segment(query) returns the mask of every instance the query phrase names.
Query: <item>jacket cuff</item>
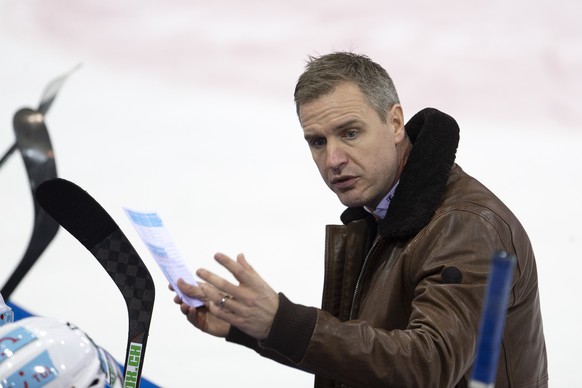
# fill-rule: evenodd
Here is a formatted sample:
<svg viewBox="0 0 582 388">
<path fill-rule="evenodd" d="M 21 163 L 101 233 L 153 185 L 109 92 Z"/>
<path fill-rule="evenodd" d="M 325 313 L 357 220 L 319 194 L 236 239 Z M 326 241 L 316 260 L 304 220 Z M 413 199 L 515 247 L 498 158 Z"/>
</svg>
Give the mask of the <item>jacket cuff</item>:
<svg viewBox="0 0 582 388">
<path fill-rule="evenodd" d="M 282 293 L 279 293 L 279 307 L 276 314 L 270 331 L 268 336 L 265 340 L 259 341 L 260 346 L 266 348 L 271 349 L 284 356 L 294 363 L 299 363 L 303 357 L 311 339 L 317 319 L 317 309 L 293 303 L 286 298 Z"/>
<path fill-rule="evenodd" d="M 232 325 L 226 338 L 226 341 L 245 346 L 258 352 L 260 349 L 259 345 L 258 340 L 252 337 L 233 326 Z"/>
</svg>

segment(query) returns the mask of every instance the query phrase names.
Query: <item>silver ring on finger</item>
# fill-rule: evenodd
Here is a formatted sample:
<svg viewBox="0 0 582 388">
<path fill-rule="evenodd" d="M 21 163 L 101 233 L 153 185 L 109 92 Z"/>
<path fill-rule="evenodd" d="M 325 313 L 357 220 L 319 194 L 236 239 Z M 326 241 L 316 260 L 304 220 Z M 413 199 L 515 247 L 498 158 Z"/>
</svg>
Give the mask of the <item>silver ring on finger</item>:
<svg viewBox="0 0 582 388">
<path fill-rule="evenodd" d="M 219 308 L 223 309 L 226 303 L 231 297 L 232 296 L 226 295 L 221 299 L 221 300 L 219 304 Z"/>
</svg>

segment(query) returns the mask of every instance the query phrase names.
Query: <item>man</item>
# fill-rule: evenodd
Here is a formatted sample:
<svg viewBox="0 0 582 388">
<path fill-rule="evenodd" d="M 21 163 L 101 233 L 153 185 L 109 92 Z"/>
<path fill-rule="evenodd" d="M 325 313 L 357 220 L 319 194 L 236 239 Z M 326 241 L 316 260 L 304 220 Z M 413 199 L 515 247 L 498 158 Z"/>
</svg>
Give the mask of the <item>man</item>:
<svg viewBox="0 0 582 388">
<path fill-rule="evenodd" d="M 311 59 L 295 88 L 295 100 L 299 119 L 314 160 L 325 182 L 348 208 L 341 216 L 343 226 L 327 226 L 324 288 L 322 310 L 294 304 L 282 294 L 277 294 L 253 269 L 241 254 L 235 261 L 222 254 L 216 254 L 215 259 L 233 274 L 240 284 L 235 285 L 206 270 L 199 269 L 196 274 L 206 282 L 197 287 L 180 281 L 178 286 L 186 294 L 204 301 L 206 307 L 197 310 L 175 299 L 190 322 L 203 331 L 252 348 L 264 356 L 315 374 L 315 387 L 466 387 L 470 377 L 491 256 L 496 251 L 502 250 L 516 256 L 517 262 L 508 308 L 495 387 L 546 387 L 548 378 L 546 354 L 539 300 L 535 260 L 528 237 L 517 219 L 493 194 L 454 163 L 458 140 L 458 126 L 452 118 L 434 109 L 425 109 L 414 116 L 405 126 L 403 111 L 392 81 L 384 69 L 364 56 L 339 52 Z"/>
</svg>

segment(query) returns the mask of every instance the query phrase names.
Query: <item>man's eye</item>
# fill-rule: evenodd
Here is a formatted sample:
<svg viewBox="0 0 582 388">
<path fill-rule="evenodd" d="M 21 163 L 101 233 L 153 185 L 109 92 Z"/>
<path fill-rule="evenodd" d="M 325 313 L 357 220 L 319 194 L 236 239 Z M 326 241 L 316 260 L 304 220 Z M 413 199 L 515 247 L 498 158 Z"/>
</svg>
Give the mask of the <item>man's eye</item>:
<svg viewBox="0 0 582 388">
<path fill-rule="evenodd" d="M 353 139 L 357 137 L 358 133 L 358 131 L 356 130 L 349 130 L 345 132 L 345 137 L 349 139 Z"/>
<path fill-rule="evenodd" d="M 309 140 L 309 145 L 314 148 L 322 148 L 326 143 L 326 142 L 324 138 L 317 138 L 310 141 Z"/>
</svg>

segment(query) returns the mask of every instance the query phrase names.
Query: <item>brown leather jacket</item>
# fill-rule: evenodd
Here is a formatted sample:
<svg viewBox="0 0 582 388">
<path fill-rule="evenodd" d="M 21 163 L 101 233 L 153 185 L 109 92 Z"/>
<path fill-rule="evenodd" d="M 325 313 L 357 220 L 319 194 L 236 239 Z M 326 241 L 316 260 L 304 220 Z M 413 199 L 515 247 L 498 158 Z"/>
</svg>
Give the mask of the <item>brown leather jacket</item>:
<svg viewBox="0 0 582 388">
<path fill-rule="evenodd" d="M 518 220 L 498 198 L 454 163 L 459 128 L 451 117 L 433 109 L 426 109 L 417 114 L 405 127 L 414 145 L 385 219 L 377 223 L 364 209 L 348 209 L 342 216 L 343 226 L 327 226 L 324 294 L 321 310 L 292 303 L 281 294 L 279 310 L 268 338 L 260 343 L 233 329 L 227 340 L 250 346 L 265 356 L 316 374 L 315 387 L 466 387 L 471 373 L 482 306 L 492 252 L 503 250 L 517 257 L 517 262 L 504 330 L 495 387 L 547 387 L 547 362 L 539 300 L 535 260 L 528 237 Z"/>
</svg>

